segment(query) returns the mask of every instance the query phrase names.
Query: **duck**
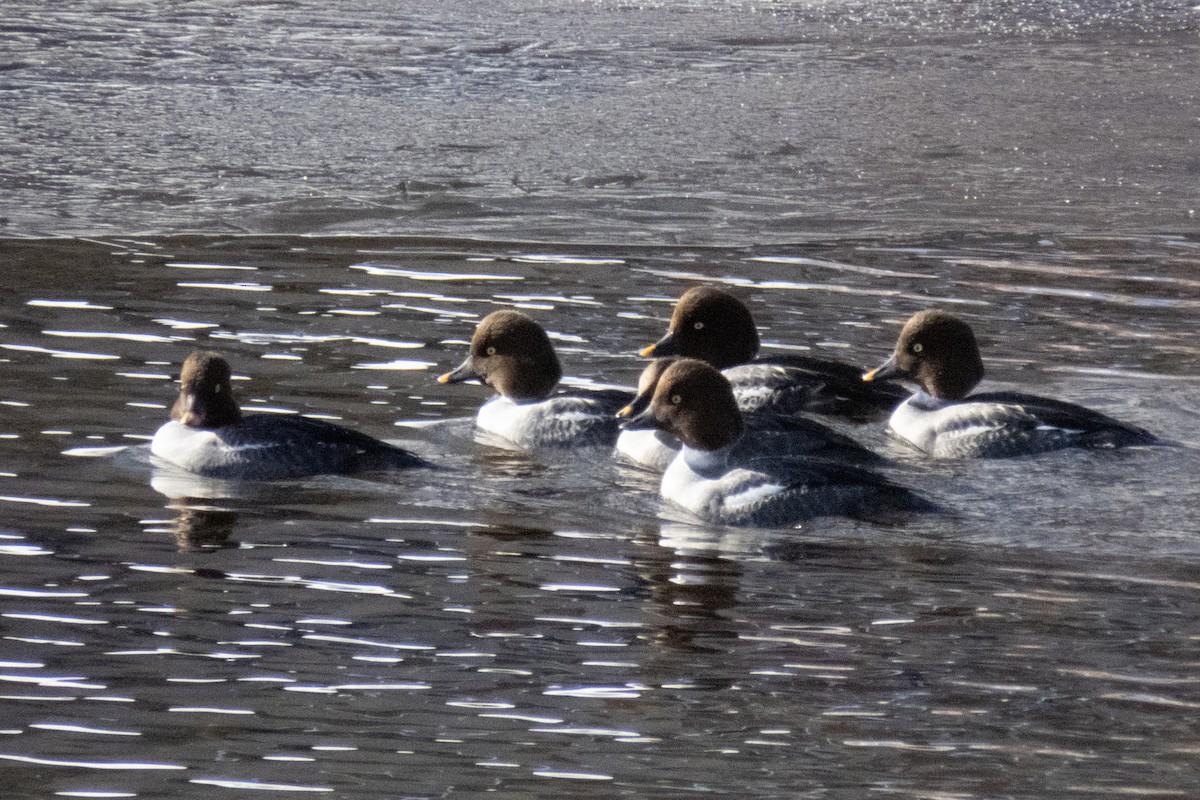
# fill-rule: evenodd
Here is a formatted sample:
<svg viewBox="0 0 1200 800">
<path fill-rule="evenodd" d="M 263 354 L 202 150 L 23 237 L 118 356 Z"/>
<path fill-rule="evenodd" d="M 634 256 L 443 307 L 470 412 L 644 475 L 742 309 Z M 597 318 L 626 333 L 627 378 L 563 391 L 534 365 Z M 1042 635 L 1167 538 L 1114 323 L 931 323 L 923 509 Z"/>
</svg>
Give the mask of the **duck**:
<svg viewBox="0 0 1200 800">
<path fill-rule="evenodd" d="M 661 477 L 660 495 L 704 522 L 738 526 L 767 527 L 796 525 L 819 516 L 873 517 L 894 512 L 936 510 L 936 506 L 915 493 L 867 469 L 842 462 L 809 457 L 772 457 L 744 458 L 736 454 L 738 443 L 748 432 L 729 380 L 712 366 L 701 360 L 682 358 L 665 368 L 647 408 L 624 421 L 628 429 L 662 430 L 680 439 L 681 448 Z"/>
<path fill-rule="evenodd" d="M 739 439 L 734 451 L 736 458 L 743 459 L 771 456 L 790 456 L 809 455 L 861 464 L 881 463 L 885 459 L 847 436 L 821 423 L 804 417 L 781 415 L 766 409 L 742 413 L 748 434 Z M 677 437 L 663 430 L 622 428 L 615 444 L 616 454 L 624 461 L 657 472 L 663 472 L 679 452 L 682 443 Z M 617 413 L 618 419 L 629 419 L 642 412 L 652 401 L 658 382 L 665 371 L 679 359 L 672 357 L 654 359 L 642 370 L 634 399 Z"/>
<path fill-rule="evenodd" d="M 893 352 L 883 364 L 863 375 L 865 382 L 884 378 L 909 380 L 918 390 L 896 408 L 887 425 L 896 438 L 935 458 L 1001 458 L 1027 455 L 1065 448 L 1101 449 L 1162 443 L 1151 432 L 1080 405 L 1024 393 L 1004 391 L 970 394 L 984 376 L 984 365 L 973 330 L 966 321 L 941 309 L 927 309 L 914 314 L 902 327 Z"/>
<path fill-rule="evenodd" d="M 642 357 L 681 356 L 703 360 L 722 371 L 731 383 L 740 408 L 745 411 L 769 410 L 788 415 L 804 412 L 833 417 L 856 423 L 884 420 L 909 394 L 902 386 L 881 382 L 868 385 L 861 380 L 862 367 L 837 360 L 798 355 L 787 355 L 758 358 L 760 339 L 750 310 L 740 299 L 725 289 L 700 284 L 685 291 L 676 302 L 666 335 L 639 352 Z"/>
<path fill-rule="evenodd" d="M 189 354 L 182 365 L 179 394 L 170 411 L 170 420 L 156 430 L 149 448 L 155 458 L 191 473 L 210 478 L 238 480 L 280 480 L 327 474 L 346 474 L 433 466 L 428 462 L 406 450 L 342 426 L 297 415 L 242 413 L 233 393 L 231 368 L 224 356 L 217 351 L 198 349 Z"/>
<path fill-rule="evenodd" d="M 493 389 L 496 395 L 481 406 L 476 417 L 476 428 L 491 436 L 497 444 L 523 449 L 613 445 L 620 433 L 615 413 L 632 399 L 632 393 L 620 390 L 595 390 L 555 392 L 562 375 L 561 365 L 549 337 L 539 323 L 523 312 L 503 308 L 488 314 L 476 325 L 465 360 L 456 368 L 437 377 L 440 383 L 456 383 L 475 379 Z"/>
</svg>

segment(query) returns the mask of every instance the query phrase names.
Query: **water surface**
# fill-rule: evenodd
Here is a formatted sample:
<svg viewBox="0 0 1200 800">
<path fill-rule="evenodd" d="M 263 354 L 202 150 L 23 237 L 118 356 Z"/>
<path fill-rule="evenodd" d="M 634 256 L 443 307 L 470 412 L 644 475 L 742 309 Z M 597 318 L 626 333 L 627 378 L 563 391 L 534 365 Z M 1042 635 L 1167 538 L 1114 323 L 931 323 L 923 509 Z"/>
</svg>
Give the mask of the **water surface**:
<svg viewBox="0 0 1200 800">
<path fill-rule="evenodd" d="M 560 797 L 1078 798 L 1195 796 L 1200 625 L 1196 314 L 1200 299 L 1196 137 L 1200 18 L 1193 4 L 1170 2 L 913 2 L 378 3 L 43 3 L 9 0 L 0 19 L 0 704 L 0 770 L 7 797 Z M 936 304 L 969 318 L 981 340 L 991 388 L 1019 388 L 1087 404 L 1162 434 L 1177 446 L 980 463 L 927 463 L 869 424 L 846 431 L 894 460 L 888 471 L 953 512 L 889 526 L 826 518 L 795 529 L 748 531 L 696 525 L 658 501 L 655 477 L 616 462 L 607 451 L 519 454 L 475 442 L 469 420 L 488 390 L 433 380 L 459 361 L 476 320 L 497 307 L 521 307 L 550 329 L 571 385 L 631 385 L 680 292 L 697 282 L 724 283 L 751 303 L 767 352 L 809 351 L 876 366 L 911 312 Z M 181 360 L 197 345 L 226 351 L 246 408 L 328 418 L 407 445 L 445 470 L 252 486 L 200 480 L 151 464 L 144 445 L 167 414 Z"/>
<path fill-rule="evenodd" d="M 1186 796 L 1194 778 L 1198 619 L 1195 354 L 1192 332 L 1198 240 L 1177 237 L 864 241 L 752 248 L 557 247 L 550 249 L 460 240 L 169 237 L 144 239 L 9 241 L 1 349 L 0 504 L 3 508 L 0 673 L 7 713 L 0 753 L 13 797 L 103 791 L 128 796 L 244 796 L 250 790 L 334 792 L 356 797 L 510 796 L 832 796 Z M 553 332 L 570 384 L 632 384 L 641 363 L 634 352 L 662 331 L 674 297 L 698 280 L 725 282 L 751 302 L 769 352 L 801 348 L 877 364 L 907 314 L 934 301 L 968 316 L 979 330 L 993 382 L 1083 401 L 1176 439 L 1181 446 L 1110 453 L 1055 453 L 1027 460 L 929 465 L 869 425 L 849 431 L 897 460 L 891 471 L 955 512 L 891 527 L 828 518 L 793 530 L 742 531 L 692 525 L 657 500 L 654 477 L 615 462 L 606 450 L 521 455 L 475 443 L 468 421 L 487 389 L 436 384 L 434 376 L 458 362 L 475 320 L 501 305 L 527 309 Z M 232 358 L 243 405 L 332 418 L 405 444 L 449 469 L 371 481 L 340 478 L 251 486 L 193 479 L 149 464 L 144 441 L 165 417 L 180 361 L 194 345 L 218 346 Z"/>
<path fill-rule="evenodd" d="M 0 27 L 0 93 L 9 112 L 0 116 L 0 186 L 6 197 L 2 232 L 127 234 L 146 231 L 436 233 L 522 240 L 756 243 L 822 236 L 974 230 L 1148 233 L 1196 230 L 1200 63 L 1200 11 L 1177 1 L 1025 2 L 596 2 L 362 2 L 352 11 L 312 2 L 74 3 L 68 8 L 26 0 L 8 0 Z"/>
</svg>

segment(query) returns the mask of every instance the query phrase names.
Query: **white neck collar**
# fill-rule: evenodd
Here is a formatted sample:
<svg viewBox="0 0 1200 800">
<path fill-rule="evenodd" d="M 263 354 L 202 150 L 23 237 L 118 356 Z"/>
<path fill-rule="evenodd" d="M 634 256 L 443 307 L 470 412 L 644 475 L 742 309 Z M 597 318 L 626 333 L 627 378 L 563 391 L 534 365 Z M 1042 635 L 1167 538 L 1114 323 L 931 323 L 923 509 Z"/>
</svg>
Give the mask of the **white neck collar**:
<svg viewBox="0 0 1200 800">
<path fill-rule="evenodd" d="M 734 445 L 732 444 L 716 450 L 702 450 L 684 445 L 681 450 L 681 456 L 692 471 L 703 477 L 710 478 L 718 477 L 726 472 L 730 453 Z"/>
</svg>

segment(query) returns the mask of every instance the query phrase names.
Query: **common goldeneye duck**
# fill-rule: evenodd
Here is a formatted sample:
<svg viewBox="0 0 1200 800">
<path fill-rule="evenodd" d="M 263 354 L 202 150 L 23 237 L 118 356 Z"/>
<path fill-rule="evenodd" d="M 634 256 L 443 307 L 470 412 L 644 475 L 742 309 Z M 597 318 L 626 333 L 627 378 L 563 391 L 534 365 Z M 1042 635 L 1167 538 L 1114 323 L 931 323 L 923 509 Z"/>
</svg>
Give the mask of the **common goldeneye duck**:
<svg viewBox="0 0 1200 800">
<path fill-rule="evenodd" d="M 803 417 L 785 416 L 768 410 L 745 412 L 742 417 L 748 433 L 739 439 L 733 450 L 733 457 L 740 461 L 758 457 L 813 456 L 862 464 L 881 462 L 882 458 L 849 437 L 815 421 Z M 616 452 L 625 460 L 656 471 L 664 471 L 679 452 L 682 443 L 677 437 L 661 429 L 636 429 L 622 428 L 616 443 Z M 666 369 L 679 359 L 661 357 L 649 363 L 640 375 L 636 397 L 632 402 L 617 413 L 618 418 L 627 419 L 642 413 L 651 403 L 658 383 Z"/>
<path fill-rule="evenodd" d="M 728 379 L 708 364 L 694 359 L 682 359 L 664 369 L 649 406 L 624 424 L 633 429 L 651 428 L 665 431 L 681 439 L 682 447 L 662 476 L 661 495 L 705 521 L 734 525 L 769 526 L 792 525 L 814 517 L 829 515 L 868 516 L 903 510 L 933 510 L 933 506 L 912 492 L 858 466 L 816 458 L 753 458 L 742 461 L 736 454 L 737 443 L 747 431 Z"/>
<path fill-rule="evenodd" d="M 274 480 L 326 474 L 345 474 L 431 465 L 403 449 L 358 432 L 331 423 L 295 415 L 243 414 L 233 395 L 229 363 L 214 351 L 198 350 L 189 355 L 182 366 L 180 393 L 170 412 L 171 419 L 157 430 L 150 445 L 152 455 L 190 472 L 207 477 L 227 479 Z"/>
<path fill-rule="evenodd" d="M 789 415 L 801 411 L 844 418 L 856 422 L 883 419 L 908 395 L 902 387 L 886 383 L 868 385 L 861 380 L 862 368 L 837 360 L 797 355 L 787 355 L 756 359 L 761 343 L 750 311 L 742 301 L 725 290 L 710 286 L 696 286 L 686 291 L 677 301 L 666 335 L 640 352 L 641 356 L 679 356 L 700 359 L 723 371 L 732 386 L 740 407 L 745 411 L 766 409 Z"/>
<path fill-rule="evenodd" d="M 549 337 L 539 324 L 525 314 L 510 310 L 499 310 L 488 315 L 476 326 L 466 358 L 460 366 L 438 377 L 440 383 L 455 383 L 476 379 L 494 389 L 498 395 L 482 405 L 475 421 L 479 429 L 521 448 L 612 445 L 618 434 L 617 410 L 629 401 L 630 393 L 613 390 L 553 393 L 561 377 L 561 367 Z"/>
<path fill-rule="evenodd" d="M 881 366 L 863 375 L 865 382 L 881 378 L 908 378 L 920 389 L 893 412 L 888 427 L 895 436 L 937 458 L 1010 457 L 1070 447 L 1105 448 L 1159 443 L 1150 432 L 1079 405 L 1013 391 L 969 394 L 984 376 L 984 367 L 973 331 L 966 322 L 942 310 L 925 310 L 914 315 L 902 328 L 892 356 Z"/>
</svg>

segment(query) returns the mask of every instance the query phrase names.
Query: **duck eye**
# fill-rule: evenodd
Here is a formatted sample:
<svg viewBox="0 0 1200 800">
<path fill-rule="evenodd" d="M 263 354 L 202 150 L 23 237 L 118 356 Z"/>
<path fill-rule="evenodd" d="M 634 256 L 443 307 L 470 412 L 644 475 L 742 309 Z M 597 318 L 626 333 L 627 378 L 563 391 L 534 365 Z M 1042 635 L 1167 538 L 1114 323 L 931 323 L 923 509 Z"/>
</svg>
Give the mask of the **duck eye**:
<svg viewBox="0 0 1200 800">
<path fill-rule="evenodd" d="M 670 397 L 670 402 L 675 405 L 682 403 L 682 398 L 680 394 L 675 394 Z"/>
<path fill-rule="evenodd" d="M 917 342 L 912 345 L 911 350 L 914 354 L 918 354 L 922 352 L 924 348 L 922 343 Z"/>
<path fill-rule="evenodd" d="M 704 322 L 700 321 L 694 322 L 694 329 L 698 331 L 704 329 Z"/>
<path fill-rule="evenodd" d="M 496 353 L 496 349 L 493 345 L 486 348 L 486 354 L 489 356 L 494 356 Z"/>
</svg>

